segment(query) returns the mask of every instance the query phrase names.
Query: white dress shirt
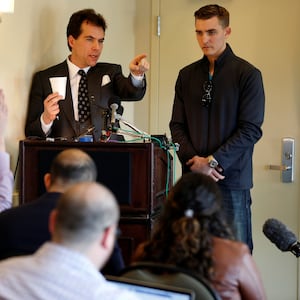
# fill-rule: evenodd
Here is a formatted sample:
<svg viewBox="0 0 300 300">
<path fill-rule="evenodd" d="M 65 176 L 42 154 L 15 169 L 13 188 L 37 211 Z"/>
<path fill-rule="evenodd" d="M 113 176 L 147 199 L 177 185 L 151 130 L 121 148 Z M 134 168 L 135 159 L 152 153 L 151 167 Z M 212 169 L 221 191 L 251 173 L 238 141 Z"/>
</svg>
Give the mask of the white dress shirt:
<svg viewBox="0 0 300 300">
<path fill-rule="evenodd" d="M 13 181 L 14 183 L 13 175 L 10 169 L 10 158 L 8 153 L 1 151 L 0 152 L 0 212 L 11 207 L 12 205 Z"/>
</svg>

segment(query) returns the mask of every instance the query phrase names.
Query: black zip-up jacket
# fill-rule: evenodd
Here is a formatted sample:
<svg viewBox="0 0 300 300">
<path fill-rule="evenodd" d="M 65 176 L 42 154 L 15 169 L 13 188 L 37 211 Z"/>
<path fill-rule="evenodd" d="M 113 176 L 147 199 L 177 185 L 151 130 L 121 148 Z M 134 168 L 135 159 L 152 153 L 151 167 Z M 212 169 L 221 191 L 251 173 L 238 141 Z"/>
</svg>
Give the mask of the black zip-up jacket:
<svg viewBox="0 0 300 300">
<path fill-rule="evenodd" d="M 205 57 L 181 69 L 178 76 L 175 88 L 175 96 L 170 126 L 173 143 L 180 143 L 178 155 L 183 167 L 183 172 L 189 171 L 186 162 L 195 155 L 205 157 L 212 154 L 223 168 L 225 179 L 218 183 L 227 189 L 250 189 L 253 185 L 253 174 L 252 159 L 254 144 L 262 137 L 262 126 L 264 115 L 265 96 L 261 72 L 251 64 L 235 55 L 227 43 L 225 50 L 215 62 L 214 74 L 212 80 L 212 100 L 208 108 L 202 105 L 201 100 L 204 92 L 203 87 L 204 82 L 208 80 L 209 68 L 209 60 Z"/>
</svg>

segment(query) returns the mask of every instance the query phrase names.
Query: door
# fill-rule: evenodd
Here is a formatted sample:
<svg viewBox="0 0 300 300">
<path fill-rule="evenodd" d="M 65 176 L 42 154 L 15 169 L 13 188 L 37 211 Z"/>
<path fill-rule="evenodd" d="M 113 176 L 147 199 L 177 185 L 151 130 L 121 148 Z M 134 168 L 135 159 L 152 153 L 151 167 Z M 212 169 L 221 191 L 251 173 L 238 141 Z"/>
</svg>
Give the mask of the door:
<svg viewBox="0 0 300 300">
<path fill-rule="evenodd" d="M 253 159 L 254 165 L 254 187 L 252 191 L 253 204 L 252 208 L 253 220 L 254 257 L 262 275 L 268 299 L 277 300 L 290 300 L 299 299 L 299 291 L 298 259 L 292 254 L 282 252 L 263 235 L 262 230 L 263 223 L 269 218 L 276 218 L 285 224 L 298 236 L 299 209 L 298 204 L 300 198 L 299 187 L 299 171 L 295 169 L 294 183 L 281 183 L 280 172 L 268 169 L 267 166 L 271 164 L 279 165 L 281 158 L 281 138 L 286 137 L 293 137 L 296 142 L 296 166 L 300 164 L 297 152 L 297 142 L 299 138 L 300 95 L 299 74 L 300 58 L 299 54 L 300 42 L 298 31 L 300 20 L 297 16 L 300 6 L 300 2 L 296 0 L 289 0 L 289 6 L 294 10 L 286 10 L 286 4 L 278 0 L 254 0 L 250 2 L 243 0 L 237 1 L 223 0 L 218 3 L 227 8 L 231 15 L 231 22 L 232 32 L 228 41 L 232 47 L 235 54 L 244 58 L 252 63 L 262 71 L 264 81 L 266 97 L 266 108 L 265 121 L 263 127 L 263 137 L 256 146 Z M 157 76 L 152 74 L 151 91 L 152 95 L 158 95 L 151 102 L 150 113 L 151 131 L 169 133 L 168 123 L 170 119 L 174 93 L 174 88 L 179 69 L 201 57 L 202 53 L 198 46 L 194 31 L 194 11 L 203 5 L 211 3 L 207 1 L 179 0 L 152 0 L 152 9 L 153 30 L 152 39 L 152 72 L 157 71 Z M 160 37 L 156 33 L 156 18 L 160 15 Z"/>
</svg>

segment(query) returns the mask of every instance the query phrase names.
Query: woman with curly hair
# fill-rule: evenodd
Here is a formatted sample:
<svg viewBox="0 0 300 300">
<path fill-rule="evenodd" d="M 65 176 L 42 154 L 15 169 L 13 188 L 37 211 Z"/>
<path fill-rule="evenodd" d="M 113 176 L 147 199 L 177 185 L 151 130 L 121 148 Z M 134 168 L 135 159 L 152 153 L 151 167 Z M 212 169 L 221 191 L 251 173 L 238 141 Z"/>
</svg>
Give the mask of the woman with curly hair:
<svg viewBox="0 0 300 300">
<path fill-rule="evenodd" d="M 262 300 L 266 298 L 260 275 L 247 245 L 234 240 L 231 230 L 227 224 L 221 210 L 221 195 L 217 184 L 208 176 L 195 173 L 189 173 L 182 176 L 172 189 L 156 225 L 152 238 L 138 247 L 133 257 L 133 261 L 150 261 L 171 264 L 194 271 L 210 281 L 212 285 L 222 298 L 231 300 L 240 299 Z"/>
</svg>

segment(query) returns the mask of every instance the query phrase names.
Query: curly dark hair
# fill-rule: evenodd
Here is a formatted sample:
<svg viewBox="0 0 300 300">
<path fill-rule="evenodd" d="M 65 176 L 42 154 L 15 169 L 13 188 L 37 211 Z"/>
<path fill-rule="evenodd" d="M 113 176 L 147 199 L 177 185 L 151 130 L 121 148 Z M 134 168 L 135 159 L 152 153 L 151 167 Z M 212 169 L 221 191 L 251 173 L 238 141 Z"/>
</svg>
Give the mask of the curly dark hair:
<svg viewBox="0 0 300 300">
<path fill-rule="evenodd" d="M 145 245 L 143 255 L 138 260 L 147 260 L 172 264 L 198 272 L 207 279 L 212 279 L 214 272 L 214 265 L 212 257 L 213 237 L 217 237 L 233 239 L 233 235 L 221 211 L 221 193 L 216 183 L 209 177 L 203 174 L 189 173 L 182 176 L 171 190 L 168 198 L 164 206 L 162 213 L 158 219 L 152 238 Z"/>
</svg>

